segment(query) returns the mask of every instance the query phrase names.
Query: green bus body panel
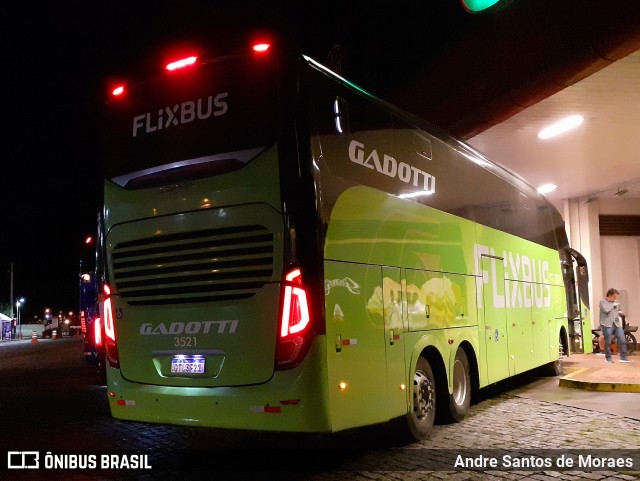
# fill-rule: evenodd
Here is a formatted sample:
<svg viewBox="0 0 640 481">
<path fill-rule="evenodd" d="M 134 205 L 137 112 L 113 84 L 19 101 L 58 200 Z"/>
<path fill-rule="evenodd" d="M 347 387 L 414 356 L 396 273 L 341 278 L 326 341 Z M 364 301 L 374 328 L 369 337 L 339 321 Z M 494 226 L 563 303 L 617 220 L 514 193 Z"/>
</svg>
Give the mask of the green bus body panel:
<svg viewBox="0 0 640 481">
<path fill-rule="evenodd" d="M 344 262 L 326 261 L 325 266 L 325 294 L 328 380 L 330 409 L 333 430 L 338 430 L 380 422 L 402 415 L 407 411 L 406 382 L 403 342 L 403 323 L 401 290 L 387 288 L 392 281 L 399 287 L 399 270 Z M 386 294 L 383 299 L 380 293 L 384 282 Z"/>
<path fill-rule="evenodd" d="M 105 226 L 107 233 L 114 225 L 138 219 L 155 218 L 165 215 L 205 210 L 214 207 L 253 203 L 265 203 L 279 211 L 281 207 L 278 162 L 278 151 L 275 146 L 267 149 L 241 169 L 211 178 L 186 181 L 163 187 L 138 190 L 125 190 L 110 182 L 105 182 L 104 203 L 108 208 L 105 214 Z"/>
<path fill-rule="evenodd" d="M 559 325 L 566 322 L 566 312 L 563 282 L 558 255 L 556 251 L 478 224 L 476 250 L 482 266 L 482 279 L 483 291 L 481 309 L 485 309 L 481 329 L 484 335 L 488 374 L 490 383 L 558 359 Z"/>
<path fill-rule="evenodd" d="M 108 390 L 117 393 L 116 397 L 109 397 L 111 412 L 115 418 L 136 421 L 237 429 L 302 432 L 331 432 L 329 407 L 323 394 L 328 391 L 325 355 L 327 349 L 324 336 L 317 336 L 305 360 L 295 370 L 275 372 L 272 379 L 265 383 L 248 386 L 187 388 L 134 383 L 123 378 L 118 369 L 107 368 Z"/>
<path fill-rule="evenodd" d="M 405 200 L 368 187 L 358 186 L 347 190 L 341 195 L 332 212 L 325 247 L 325 257 L 329 259 L 344 260 L 366 264 L 387 265 L 466 274 L 473 274 L 473 250 L 463 249 L 463 244 L 475 238 L 474 224 L 470 221 Z"/>
<path fill-rule="evenodd" d="M 493 301 L 494 292 L 499 295 L 505 293 L 504 263 L 488 257 L 480 257 L 482 272 L 491 273 L 495 281 L 492 283 L 493 289 L 483 289 L 482 280 L 478 280 L 482 290 L 482 306 L 479 310 L 480 314 L 479 330 L 482 335 L 482 353 L 487 362 L 482 364 L 488 383 L 496 382 L 509 376 L 512 371 L 509 361 L 509 354 L 507 332 L 507 314 L 504 307 L 496 306 Z"/>
<path fill-rule="evenodd" d="M 168 206 L 163 207 L 164 194 L 159 188 L 133 194 L 111 186 L 107 205 L 127 206 L 127 197 L 135 198 L 144 197 L 131 212 L 110 212 L 107 248 L 111 253 L 109 269 L 115 282 L 115 291 L 112 297 L 122 376 L 133 382 L 182 387 L 233 386 L 268 382 L 273 374 L 282 270 L 283 221 L 281 213 L 268 203 L 258 202 L 256 196 L 275 202 L 273 187 L 260 187 L 253 177 L 259 174 L 274 181 L 258 183 L 277 186 L 277 158 L 272 151 L 241 170 L 215 178 L 216 191 L 209 187 L 207 196 L 199 197 L 201 203 L 209 202 L 206 208 L 171 212 Z M 171 373 L 171 360 L 178 355 L 203 355 L 206 373 L 190 375 Z M 192 190 L 205 190 L 205 180 L 193 185 Z M 121 218 L 135 219 L 135 213 L 141 216 L 138 220 L 116 223 Z M 159 215 L 141 217 L 145 209 L 147 213 L 157 211 Z M 210 300 L 191 301 L 204 295 L 212 296 Z M 254 189 L 238 189 L 237 185 L 253 185 Z M 191 192 L 185 198 L 194 199 Z"/>
<path fill-rule="evenodd" d="M 407 412 L 411 403 L 408 397 L 409 392 L 407 388 L 406 367 L 405 338 L 404 333 L 406 329 L 406 294 L 401 287 L 401 269 L 390 267 L 382 267 L 382 288 L 374 290 L 374 295 L 368 300 L 368 311 L 373 312 L 379 305 L 378 300 L 382 293 L 382 315 L 384 319 L 384 328 L 385 349 L 387 368 L 386 372 L 387 382 L 387 397 L 389 405 L 389 416 L 398 416 Z"/>
<path fill-rule="evenodd" d="M 406 362 L 404 384 L 411 385 L 412 368 L 416 360 L 416 349 L 435 346 L 448 372 L 451 368 L 456 350 L 462 343 L 469 343 L 478 361 L 480 386 L 486 385 L 558 359 L 559 329 L 567 321 L 563 303 L 564 291 L 557 252 L 518 237 L 363 186 L 357 186 L 346 190 L 339 198 L 332 211 L 325 246 L 325 273 L 328 346 L 347 337 L 358 340 L 334 354 L 329 348 L 330 396 L 332 405 L 342 405 L 347 397 L 361 400 L 373 395 L 381 399 L 388 399 L 382 389 L 368 384 L 368 373 L 355 376 L 347 359 L 367 358 L 371 368 L 380 370 L 378 377 L 385 372 L 385 307 L 395 295 L 400 301 L 402 336 Z M 380 420 L 390 413 L 380 401 L 377 416 L 370 407 L 338 415 L 345 424 L 355 416 Z M 382 277 L 381 269 L 394 271 L 400 275 Z M 347 382 L 348 389 L 341 391 L 338 387 L 340 381 Z M 377 333 L 373 338 L 368 331 L 373 327 Z"/>
<path fill-rule="evenodd" d="M 118 344 L 123 376 L 131 381 L 179 386 L 207 386 L 249 384 L 267 381 L 272 376 L 280 292 L 278 277 L 272 274 L 267 283 L 248 298 L 221 302 L 200 302 L 189 304 L 189 296 L 168 305 L 132 305 L 123 297 L 124 291 L 117 290 L 111 298 L 117 313 L 116 328 L 118 339 L 123 340 Z M 282 232 L 281 215 L 265 204 L 255 204 L 202 211 L 183 215 L 174 215 L 116 226 L 110 233 L 110 242 L 116 245 L 141 235 L 145 237 L 156 230 L 170 235 L 214 226 L 218 229 L 236 225 L 263 225 L 270 232 Z M 206 374 L 190 376 L 170 374 L 171 359 L 178 354 L 201 354 L 205 356 Z M 273 265 L 282 266 L 281 255 L 274 255 Z M 161 283 L 162 279 L 145 278 L 144 282 Z M 157 262 L 169 263 L 167 256 Z M 252 256 L 243 256 L 242 261 L 248 261 Z M 118 270 L 114 267 L 117 288 Z M 247 271 L 240 270 L 233 273 L 239 275 Z M 240 239 L 234 247 L 243 246 Z M 189 251 L 179 250 L 180 256 Z M 215 289 L 215 284 L 211 284 L 209 289 Z M 151 303 L 157 299 L 153 295 Z"/>
<path fill-rule="evenodd" d="M 333 429 L 329 419 L 325 336 L 315 336 L 309 352 L 300 366 L 292 370 L 274 372 L 275 344 L 279 322 L 280 281 L 283 274 L 283 220 L 281 210 L 277 149 L 272 147 L 241 169 L 214 178 L 192 181 L 173 188 L 186 191 L 180 202 L 175 202 L 176 192 L 157 189 L 127 191 L 107 182 L 105 186 L 106 206 L 113 206 L 105 213 L 106 241 L 110 271 L 116 278 L 115 292 L 112 297 L 121 369 L 108 368 L 108 389 L 117 395 L 109 398 L 112 415 L 117 418 L 153 422 L 228 428 L 310 432 L 329 432 Z M 235 301 L 147 305 L 131 305 L 118 291 L 118 271 L 112 257 L 119 245 L 164 236 L 179 236 L 183 233 L 257 225 L 273 235 L 272 276 L 253 296 Z M 171 375 L 169 366 L 173 356 L 179 354 L 204 354 L 207 369 L 204 375 Z M 200 330 L 194 335 L 184 332 L 172 335 L 175 324 Z M 242 238 L 236 243 L 223 249 L 242 247 Z M 234 325 L 219 321 L 238 321 Z M 165 258 L 158 258 L 159 263 L 169 261 Z M 207 322 L 210 330 L 203 332 Z"/>
</svg>

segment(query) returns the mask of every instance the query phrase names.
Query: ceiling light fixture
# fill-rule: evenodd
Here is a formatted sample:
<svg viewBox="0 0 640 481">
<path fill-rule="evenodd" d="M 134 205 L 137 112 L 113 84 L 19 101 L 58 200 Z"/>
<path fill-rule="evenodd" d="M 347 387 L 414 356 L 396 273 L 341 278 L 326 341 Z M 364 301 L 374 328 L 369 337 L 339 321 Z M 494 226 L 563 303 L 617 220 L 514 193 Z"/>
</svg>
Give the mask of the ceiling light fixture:
<svg viewBox="0 0 640 481">
<path fill-rule="evenodd" d="M 617 196 L 621 196 L 625 195 L 629 191 L 627 188 L 623 188 L 623 189 L 618 188 L 618 190 L 612 195 Z"/>
<path fill-rule="evenodd" d="M 574 128 L 580 125 L 584 120 L 582 116 L 578 115 L 572 115 L 561 120 L 545 128 L 538 133 L 538 138 L 545 140 L 556 136 Z"/>
<path fill-rule="evenodd" d="M 592 204 L 598 200 L 598 197 L 595 195 L 590 195 L 585 202 L 586 205 Z"/>
<path fill-rule="evenodd" d="M 548 183 L 540 186 L 537 190 L 540 194 L 546 194 L 555 190 L 558 187 L 554 184 Z"/>
</svg>

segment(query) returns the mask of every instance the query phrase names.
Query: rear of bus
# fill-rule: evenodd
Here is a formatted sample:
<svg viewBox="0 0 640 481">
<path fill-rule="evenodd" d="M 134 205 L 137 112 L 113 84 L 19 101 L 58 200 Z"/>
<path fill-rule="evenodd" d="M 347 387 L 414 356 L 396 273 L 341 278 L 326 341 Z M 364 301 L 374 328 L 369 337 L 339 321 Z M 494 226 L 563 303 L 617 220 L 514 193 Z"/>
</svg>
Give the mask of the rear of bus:
<svg viewBox="0 0 640 481">
<path fill-rule="evenodd" d="M 106 106 L 104 209 L 102 254 L 105 258 L 101 302 L 110 408 L 115 418 L 143 421 L 231 428 L 288 431 L 327 431 L 325 353 L 322 319 L 321 256 L 317 256 L 316 221 L 312 175 L 308 171 L 304 143 L 296 141 L 296 78 L 285 73 L 295 62 L 284 68 L 272 46 L 264 45 L 213 58 L 196 49 L 167 63 L 165 69 L 141 82 L 115 85 Z"/>
</svg>

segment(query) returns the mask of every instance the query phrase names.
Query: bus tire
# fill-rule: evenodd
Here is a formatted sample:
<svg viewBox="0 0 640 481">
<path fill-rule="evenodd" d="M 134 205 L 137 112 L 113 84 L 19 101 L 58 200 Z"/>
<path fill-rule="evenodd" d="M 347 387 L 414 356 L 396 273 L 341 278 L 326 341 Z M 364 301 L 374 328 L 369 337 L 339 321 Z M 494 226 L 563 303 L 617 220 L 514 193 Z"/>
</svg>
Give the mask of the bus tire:
<svg viewBox="0 0 640 481">
<path fill-rule="evenodd" d="M 547 376 L 560 376 L 564 374 L 563 358 L 568 355 L 568 345 L 566 339 L 563 335 L 565 333 L 561 332 L 559 336 L 559 346 L 558 359 L 552 362 L 543 365 L 541 369 L 543 374 Z"/>
<path fill-rule="evenodd" d="M 625 333 L 625 338 L 627 346 L 627 352 L 630 353 L 635 352 L 637 348 L 637 341 L 634 335 L 628 332 Z"/>
<path fill-rule="evenodd" d="M 453 389 L 452 393 L 448 395 L 448 408 L 444 415 L 445 420 L 452 422 L 460 422 L 465 418 L 469 410 L 471 399 L 471 379 L 468 359 L 465 350 L 459 347 L 456 353 L 453 369 Z"/>
<path fill-rule="evenodd" d="M 546 364 L 542 367 L 542 371 L 544 375 L 553 377 L 558 376 L 562 376 L 564 373 L 564 368 L 562 360 L 557 360 Z"/>
<path fill-rule="evenodd" d="M 416 440 L 420 440 L 425 439 L 433 426 L 435 418 L 436 406 L 436 385 L 434 375 L 431 367 L 428 361 L 424 357 L 420 356 L 416 364 L 413 377 L 413 385 L 411 410 L 406 416 L 406 423 L 411 436 Z"/>
</svg>

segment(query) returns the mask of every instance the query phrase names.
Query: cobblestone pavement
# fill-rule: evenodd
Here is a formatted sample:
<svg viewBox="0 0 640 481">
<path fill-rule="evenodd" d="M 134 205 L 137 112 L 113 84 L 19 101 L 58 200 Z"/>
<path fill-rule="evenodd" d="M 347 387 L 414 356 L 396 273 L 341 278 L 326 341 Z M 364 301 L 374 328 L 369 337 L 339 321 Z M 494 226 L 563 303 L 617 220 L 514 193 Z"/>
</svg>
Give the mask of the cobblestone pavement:
<svg viewBox="0 0 640 481">
<path fill-rule="evenodd" d="M 343 481 L 350 480 L 375 481 L 424 480 L 623 480 L 640 479 L 640 421 L 622 416 L 532 399 L 516 394 L 537 378 L 521 376 L 511 384 L 505 384 L 486 390 L 462 423 L 435 426 L 427 441 L 407 445 L 399 444 L 394 436 L 393 424 L 328 436 L 316 436 L 210 429 L 118 421 L 110 417 L 106 400 L 106 388 L 95 384 L 92 368 L 76 361 L 78 341 L 65 340 L 53 349 L 39 348 L 36 369 L 29 353 L 0 354 L 0 456 L 8 450 L 39 450 L 44 457 L 45 452 L 75 454 L 125 452 L 146 454 L 153 469 L 136 471 L 42 470 L 33 472 L 0 470 L 0 479 L 87 480 L 186 480 L 190 479 L 239 480 Z M 563 469 L 557 465 L 559 459 L 580 457 L 590 460 L 590 466 L 575 470 Z M 498 468 L 463 469 L 465 458 L 475 463 L 498 461 Z M 634 468 L 608 468 L 609 458 L 618 463 L 631 458 Z M 604 466 L 593 462 L 606 457 Z"/>
</svg>

